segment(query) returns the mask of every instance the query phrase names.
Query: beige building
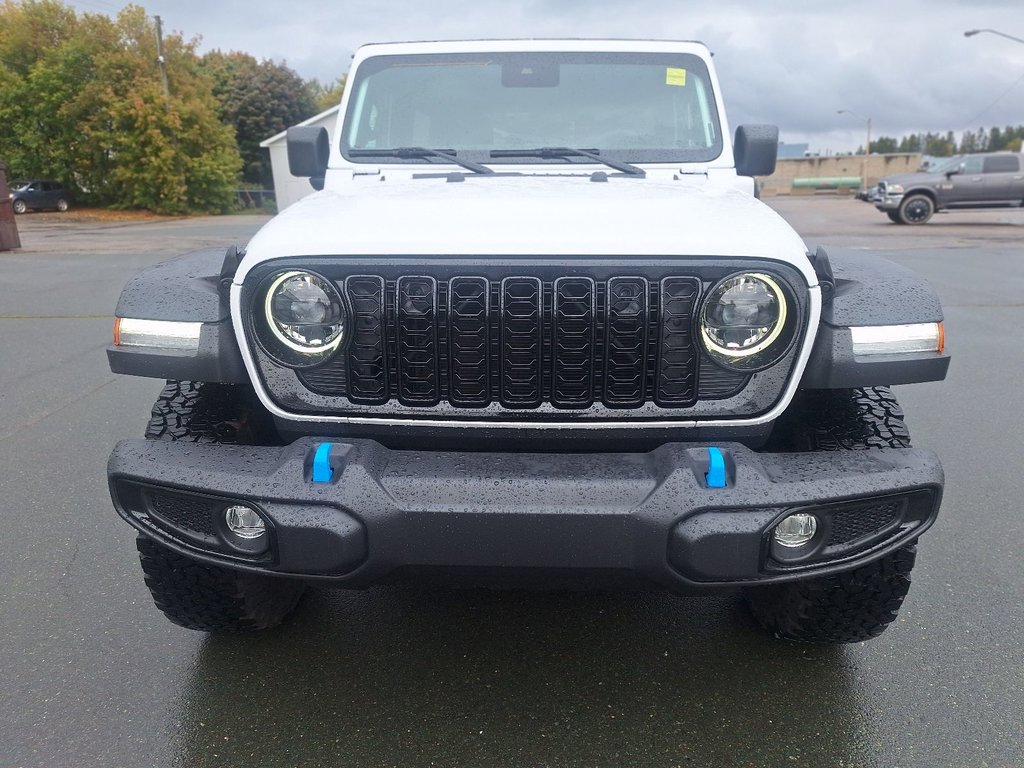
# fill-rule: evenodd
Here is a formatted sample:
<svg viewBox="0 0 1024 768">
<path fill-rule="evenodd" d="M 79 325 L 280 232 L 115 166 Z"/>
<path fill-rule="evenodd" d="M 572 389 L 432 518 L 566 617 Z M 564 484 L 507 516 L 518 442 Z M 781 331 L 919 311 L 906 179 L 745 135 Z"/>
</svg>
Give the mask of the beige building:
<svg viewBox="0 0 1024 768">
<path fill-rule="evenodd" d="M 810 157 L 778 160 L 775 173 L 768 177 L 759 178 L 763 195 L 813 194 L 816 188 L 813 183 L 807 185 L 809 179 L 830 180 L 844 180 L 844 184 L 835 185 L 841 189 L 854 190 L 861 186 L 860 180 L 864 167 L 864 155 L 842 155 L 844 156 Z M 874 154 L 869 156 L 867 174 L 868 186 L 876 185 L 880 179 L 886 176 L 917 171 L 921 167 L 922 155 L 918 153 L 903 153 L 899 154 Z M 822 188 L 833 186 L 822 184 Z"/>
</svg>

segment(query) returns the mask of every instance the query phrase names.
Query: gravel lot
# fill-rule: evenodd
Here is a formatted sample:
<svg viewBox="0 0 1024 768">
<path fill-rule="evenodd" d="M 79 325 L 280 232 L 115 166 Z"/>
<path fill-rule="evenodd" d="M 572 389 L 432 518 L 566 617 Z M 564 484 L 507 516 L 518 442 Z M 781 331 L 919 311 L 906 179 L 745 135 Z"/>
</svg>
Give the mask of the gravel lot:
<svg viewBox="0 0 1024 768">
<path fill-rule="evenodd" d="M 382 587 L 362 592 L 314 592 L 284 628 L 252 638 L 210 638 L 171 626 L 153 606 L 134 555 L 133 535 L 111 509 L 103 471 L 115 440 L 141 434 L 159 382 L 110 375 L 104 354 L 118 292 L 130 275 L 148 264 L 193 248 L 243 242 L 266 220 L 255 216 L 90 224 L 47 214 L 18 217 L 24 250 L 0 255 L 0 653 L 0 766 L 611 766 L 1018 766 L 1024 763 L 1024 572 L 1022 568 L 1024 417 L 1019 401 L 1024 352 L 1016 341 L 1024 324 L 1024 210 L 941 215 L 924 228 L 896 227 L 867 204 L 831 197 L 770 199 L 812 246 L 881 253 L 926 275 L 944 299 L 953 363 L 947 382 L 898 388 L 916 444 L 938 450 L 947 469 L 947 491 L 939 523 L 922 539 L 914 586 L 897 623 L 873 643 L 830 649 L 779 644 L 761 636 L 734 597 L 686 599 L 663 594 L 525 594 Z"/>
</svg>

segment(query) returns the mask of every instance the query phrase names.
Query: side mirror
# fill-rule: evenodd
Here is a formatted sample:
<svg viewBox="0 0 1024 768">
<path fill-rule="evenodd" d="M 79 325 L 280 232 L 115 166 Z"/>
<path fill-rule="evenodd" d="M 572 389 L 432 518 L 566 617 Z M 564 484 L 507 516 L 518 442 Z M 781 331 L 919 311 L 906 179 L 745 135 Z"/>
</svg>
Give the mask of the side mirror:
<svg viewBox="0 0 1024 768">
<path fill-rule="evenodd" d="M 744 176 L 765 176 L 774 174 L 778 152 L 778 129 L 776 125 L 741 125 L 736 129 L 734 144 L 734 154 L 737 174 Z"/>
<path fill-rule="evenodd" d="M 949 179 L 954 175 L 958 175 L 963 173 L 965 169 L 965 163 L 960 163 L 957 167 L 950 170 L 945 173 L 946 178 Z"/>
<path fill-rule="evenodd" d="M 325 176 L 329 160 L 330 148 L 328 133 L 324 127 L 310 127 L 288 127 L 286 140 L 289 168 L 292 175 L 300 177 L 308 177 L 312 186 L 318 190 L 323 189 Z"/>
</svg>

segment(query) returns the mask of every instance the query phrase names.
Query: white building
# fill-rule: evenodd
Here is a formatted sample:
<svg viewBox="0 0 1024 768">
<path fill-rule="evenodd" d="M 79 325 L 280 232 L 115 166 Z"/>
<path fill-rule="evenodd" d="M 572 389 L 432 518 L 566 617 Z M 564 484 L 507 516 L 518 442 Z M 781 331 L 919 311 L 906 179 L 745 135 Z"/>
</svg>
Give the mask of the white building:
<svg viewBox="0 0 1024 768">
<path fill-rule="evenodd" d="M 266 139 L 260 143 L 260 147 L 269 149 L 270 155 L 274 187 L 278 211 L 282 211 L 290 205 L 314 191 L 310 184 L 309 179 L 292 176 L 289 169 L 285 131 Z M 300 126 L 321 126 L 327 129 L 330 140 L 333 141 L 339 106 L 335 106 L 298 124 Z"/>
</svg>

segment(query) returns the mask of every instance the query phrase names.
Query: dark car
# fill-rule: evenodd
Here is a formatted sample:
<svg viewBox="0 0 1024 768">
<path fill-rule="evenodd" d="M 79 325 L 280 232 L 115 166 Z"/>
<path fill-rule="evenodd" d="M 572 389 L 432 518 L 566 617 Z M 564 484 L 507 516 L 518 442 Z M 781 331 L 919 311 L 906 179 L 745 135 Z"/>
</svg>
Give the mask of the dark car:
<svg viewBox="0 0 1024 768">
<path fill-rule="evenodd" d="M 875 207 L 886 213 L 892 222 L 900 224 L 923 224 L 928 222 L 936 211 L 1004 207 L 1019 207 L 1024 205 L 1024 156 L 1018 153 L 998 152 L 953 157 L 922 172 L 896 175 L 884 178 L 879 182 Z"/>
<path fill-rule="evenodd" d="M 15 214 L 22 214 L 29 210 L 55 210 L 63 212 L 68 210 L 70 198 L 68 191 L 56 182 L 48 180 L 30 180 L 26 181 L 14 181 L 10 183 L 12 206 Z"/>
</svg>

